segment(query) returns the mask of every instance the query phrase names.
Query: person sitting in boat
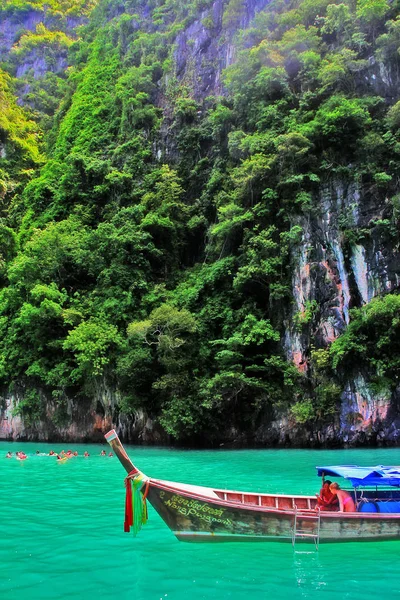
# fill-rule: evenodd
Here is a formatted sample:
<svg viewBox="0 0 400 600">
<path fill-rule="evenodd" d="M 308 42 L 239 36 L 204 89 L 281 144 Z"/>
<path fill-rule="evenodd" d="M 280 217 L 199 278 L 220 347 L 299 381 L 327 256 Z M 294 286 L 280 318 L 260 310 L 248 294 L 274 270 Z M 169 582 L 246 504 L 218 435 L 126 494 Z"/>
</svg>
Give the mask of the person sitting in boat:
<svg viewBox="0 0 400 600">
<path fill-rule="evenodd" d="M 337 511 L 339 508 L 339 501 L 338 496 L 332 493 L 329 488 L 332 483 L 330 480 L 326 480 L 323 484 L 319 494 L 316 494 L 317 498 L 317 507 L 322 511 Z"/>
<path fill-rule="evenodd" d="M 12 458 L 12 452 L 8 451 L 6 455 L 6 458 Z"/>
<path fill-rule="evenodd" d="M 346 491 L 341 489 L 339 485 L 335 482 L 330 485 L 329 489 L 333 494 L 337 495 L 339 502 L 339 512 L 356 512 L 356 509 L 354 501 L 350 493 Z"/>
</svg>

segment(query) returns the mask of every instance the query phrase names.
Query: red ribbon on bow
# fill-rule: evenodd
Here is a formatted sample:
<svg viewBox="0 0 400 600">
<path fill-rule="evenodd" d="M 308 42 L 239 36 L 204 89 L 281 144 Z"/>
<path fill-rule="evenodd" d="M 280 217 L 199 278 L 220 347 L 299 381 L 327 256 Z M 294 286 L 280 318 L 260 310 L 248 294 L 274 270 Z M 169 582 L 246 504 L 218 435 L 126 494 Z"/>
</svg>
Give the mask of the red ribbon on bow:
<svg viewBox="0 0 400 600">
<path fill-rule="evenodd" d="M 126 494 L 125 497 L 125 515 L 124 528 L 124 532 L 130 532 L 130 528 L 133 524 L 133 514 L 132 491 L 132 477 L 137 474 L 137 470 L 133 470 L 135 471 L 131 471 L 125 479 Z"/>
</svg>

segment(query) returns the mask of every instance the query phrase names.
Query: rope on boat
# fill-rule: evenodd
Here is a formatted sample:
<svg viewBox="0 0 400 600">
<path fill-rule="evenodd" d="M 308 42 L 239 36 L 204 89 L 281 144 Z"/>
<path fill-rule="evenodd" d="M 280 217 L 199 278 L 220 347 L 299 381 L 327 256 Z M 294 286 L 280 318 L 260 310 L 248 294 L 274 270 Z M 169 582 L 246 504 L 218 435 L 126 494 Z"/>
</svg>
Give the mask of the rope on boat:
<svg viewBox="0 0 400 600">
<path fill-rule="evenodd" d="M 138 476 L 137 469 L 129 473 L 125 480 L 126 493 L 125 502 L 125 514 L 124 531 L 129 533 L 131 526 L 135 537 L 140 530 L 142 525 L 146 523 L 148 519 L 148 515 L 146 499 L 149 489 L 149 480 L 145 478 L 142 474 Z"/>
</svg>

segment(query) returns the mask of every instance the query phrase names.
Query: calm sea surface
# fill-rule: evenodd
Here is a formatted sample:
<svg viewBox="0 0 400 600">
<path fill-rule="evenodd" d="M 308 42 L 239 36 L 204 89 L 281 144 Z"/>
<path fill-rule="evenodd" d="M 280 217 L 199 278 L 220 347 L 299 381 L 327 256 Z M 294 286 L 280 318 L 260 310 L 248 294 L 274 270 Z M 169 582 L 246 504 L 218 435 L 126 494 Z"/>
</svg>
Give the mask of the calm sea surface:
<svg viewBox="0 0 400 600">
<path fill-rule="evenodd" d="M 294 553 L 291 544 L 275 543 L 245 543 L 193 544 L 178 542 L 151 507 L 148 522 L 136 538 L 123 532 L 124 492 L 124 472 L 117 459 L 98 456 L 102 447 L 91 445 L 72 445 L 81 455 L 86 448 L 92 454 L 87 460 L 80 456 L 60 465 L 49 456 L 34 456 L 34 451 L 49 452 L 50 445 L 39 443 L 0 443 L 0 596 L 1 600 L 92 599 L 151 600 L 232 599 L 270 600 L 287 599 L 361 599 L 400 598 L 400 542 L 331 544 L 321 545 L 318 554 L 308 547 L 297 545 L 306 553 Z M 319 488 L 319 481 L 315 474 L 315 465 L 334 464 L 400 464 L 400 449 L 318 451 L 298 450 L 189 451 L 158 448 L 127 447 L 131 457 L 144 472 L 155 477 L 190 483 L 268 492 L 315 493 Z M 3 458 L 8 450 L 14 452 L 22 448 L 30 457 L 23 462 Z M 55 450 L 61 451 L 61 445 L 52 445 Z"/>
</svg>

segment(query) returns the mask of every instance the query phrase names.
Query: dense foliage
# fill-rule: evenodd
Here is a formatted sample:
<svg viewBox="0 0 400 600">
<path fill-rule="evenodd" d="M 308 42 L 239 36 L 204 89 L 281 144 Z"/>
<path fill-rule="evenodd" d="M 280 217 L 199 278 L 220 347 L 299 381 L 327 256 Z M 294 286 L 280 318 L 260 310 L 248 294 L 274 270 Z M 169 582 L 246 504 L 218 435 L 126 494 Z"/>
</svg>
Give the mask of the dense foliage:
<svg viewBox="0 0 400 600">
<path fill-rule="evenodd" d="M 38 25 L 35 34 L 22 32 L 3 68 L 14 74 L 16 65 L 46 47 L 43 60 L 55 65 L 60 56 L 68 56 L 69 70 L 48 69 L 39 80 L 28 73 L 24 81 L 25 110 L 16 105 L 10 75 L 1 72 L 0 93 L 7 110 L 0 115 L 0 142 L 7 150 L 0 162 L 0 189 L 3 206 L 1 230 L 0 377 L 5 388 L 23 391 L 19 411 L 33 422 L 45 411 L 45 401 L 62 408 L 70 396 L 82 402 L 95 397 L 100 384 L 120 390 L 120 410 L 129 414 L 140 408 L 159 420 L 166 431 L 177 439 L 217 439 L 230 428 L 253 431 L 273 408 L 289 410 L 298 423 L 331 418 L 339 399 L 343 374 L 362 360 L 365 368 L 392 386 L 398 381 L 398 296 L 391 295 L 355 312 L 349 328 L 329 349 L 317 348 L 311 353 L 309 376 L 300 373 L 284 354 L 283 340 L 292 309 L 292 270 L 302 231 L 300 217 L 319 213 L 319 188 L 334 177 L 367 188 L 390 203 L 386 221 L 372 222 L 370 231 L 359 231 L 344 214 L 341 231 L 349 246 L 374 231 L 398 244 L 400 153 L 400 104 L 396 89 L 390 99 L 382 97 L 371 82 L 369 70 L 374 61 L 395 75 L 400 69 L 400 20 L 396 0 L 277 0 L 257 15 L 249 28 L 239 30 L 245 3 L 230 0 L 225 5 L 220 32 L 209 10 L 202 26 L 237 45 L 237 59 L 224 71 L 225 96 L 195 99 L 190 81 L 177 77 L 173 40 L 211 4 L 198 0 L 184 6 L 176 0 L 150 2 L 101 0 L 75 38 L 60 26 Z M 87 15 L 94 2 L 45 2 L 54 16 Z M 310 326 L 319 306 L 314 299 L 294 324 L 300 331 Z M 2 11 L 43 8 L 42 2 L 9 0 Z M 46 134 L 42 142 L 34 118 Z"/>
</svg>

